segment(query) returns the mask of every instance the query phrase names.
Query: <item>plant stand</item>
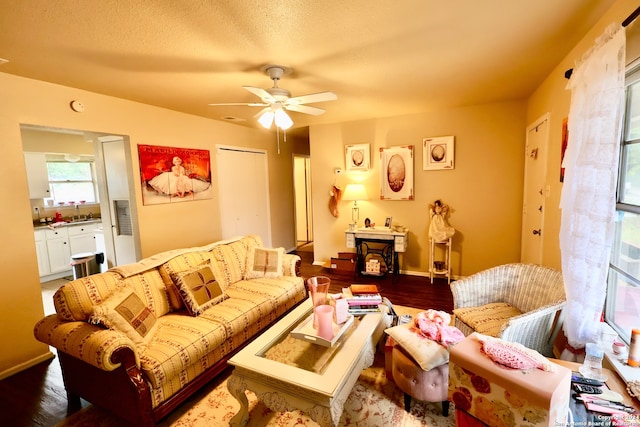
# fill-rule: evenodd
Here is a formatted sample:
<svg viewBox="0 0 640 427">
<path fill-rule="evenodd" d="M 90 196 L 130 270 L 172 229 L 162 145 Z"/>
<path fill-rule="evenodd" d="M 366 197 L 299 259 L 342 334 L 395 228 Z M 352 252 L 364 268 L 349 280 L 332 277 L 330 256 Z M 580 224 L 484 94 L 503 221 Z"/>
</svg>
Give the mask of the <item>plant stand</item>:
<svg viewBox="0 0 640 427">
<path fill-rule="evenodd" d="M 430 239 L 430 249 L 429 266 L 430 280 L 433 284 L 434 277 L 442 276 L 447 278 L 449 285 L 451 281 L 451 260 L 452 238 L 448 238 L 447 240 L 437 242 L 433 239 Z M 444 250 L 444 260 L 436 259 L 436 246 L 441 246 Z"/>
</svg>

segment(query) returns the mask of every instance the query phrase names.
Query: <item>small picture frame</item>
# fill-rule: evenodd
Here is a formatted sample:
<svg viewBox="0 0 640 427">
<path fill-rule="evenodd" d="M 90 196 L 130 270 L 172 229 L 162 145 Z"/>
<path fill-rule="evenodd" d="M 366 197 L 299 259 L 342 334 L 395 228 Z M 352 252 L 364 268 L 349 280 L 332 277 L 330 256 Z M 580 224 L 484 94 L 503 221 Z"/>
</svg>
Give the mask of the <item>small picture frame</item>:
<svg viewBox="0 0 640 427">
<path fill-rule="evenodd" d="M 355 172 L 368 171 L 370 167 L 370 151 L 369 144 L 358 144 L 354 145 L 347 145 L 345 148 L 345 159 L 346 173 Z"/>
<path fill-rule="evenodd" d="M 454 136 L 444 136 L 442 137 L 437 137 L 423 138 L 423 170 L 435 170 L 454 169 Z"/>
<path fill-rule="evenodd" d="M 384 226 L 386 227 L 384 228 L 391 228 L 392 222 L 392 217 L 386 217 Z"/>
</svg>

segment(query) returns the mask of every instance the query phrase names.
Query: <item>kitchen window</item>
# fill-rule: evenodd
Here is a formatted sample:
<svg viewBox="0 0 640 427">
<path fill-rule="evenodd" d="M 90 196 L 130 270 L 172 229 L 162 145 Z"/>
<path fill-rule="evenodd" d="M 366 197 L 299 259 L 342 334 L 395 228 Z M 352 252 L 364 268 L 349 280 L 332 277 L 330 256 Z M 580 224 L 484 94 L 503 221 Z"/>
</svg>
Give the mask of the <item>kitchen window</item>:
<svg viewBox="0 0 640 427">
<path fill-rule="evenodd" d="M 607 298 L 605 310 L 605 319 L 616 331 L 625 342 L 629 344 L 631 329 L 640 327 L 640 66 L 626 76 L 626 108 L 620 156 L 616 211 L 617 216 L 608 277 Z"/>
<path fill-rule="evenodd" d="M 78 203 L 97 203 L 97 187 L 94 162 L 86 160 L 79 160 L 74 162 L 66 161 L 51 161 L 47 160 L 47 167 L 48 177 L 52 198 L 56 204 L 73 202 Z"/>
</svg>

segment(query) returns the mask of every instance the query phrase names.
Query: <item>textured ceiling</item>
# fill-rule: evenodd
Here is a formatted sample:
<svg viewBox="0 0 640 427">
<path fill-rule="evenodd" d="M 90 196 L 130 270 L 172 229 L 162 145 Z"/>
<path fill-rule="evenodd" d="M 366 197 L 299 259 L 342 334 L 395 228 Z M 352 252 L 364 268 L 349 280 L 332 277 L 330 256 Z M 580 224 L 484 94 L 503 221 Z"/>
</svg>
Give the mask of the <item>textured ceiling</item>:
<svg viewBox="0 0 640 427">
<path fill-rule="evenodd" d="M 260 68 L 267 64 L 284 65 L 294 70 L 278 83 L 296 96 L 323 91 L 335 91 L 339 100 L 311 105 L 328 110 L 325 114 L 315 117 L 293 112 L 294 127 L 424 112 L 429 110 L 528 97 L 615 0 L 461 0 L 444 2 L 432 0 L 323 0 L 218 0 L 74 0 L 60 1 L 30 0 L 2 0 L 0 7 L 0 57 L 10 61 L 0 66 L 0 72 L 56 83 L 219 120 L 226 115 L 246 120 L 239 123 L 255 127 L 256 106 L 207 106 L 211 103 L 260 101 L 256 96 L 242 89 L 243 85 L 269 88 L 273 84 Z"/>
</svg>

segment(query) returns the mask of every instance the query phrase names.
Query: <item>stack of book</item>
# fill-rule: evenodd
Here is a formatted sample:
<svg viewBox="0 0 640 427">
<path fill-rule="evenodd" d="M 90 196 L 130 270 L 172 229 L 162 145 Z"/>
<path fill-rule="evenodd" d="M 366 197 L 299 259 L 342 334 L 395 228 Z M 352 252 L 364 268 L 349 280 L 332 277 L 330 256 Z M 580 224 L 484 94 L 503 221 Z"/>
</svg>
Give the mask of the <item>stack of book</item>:
<svg viewBox="0 0 640 427">
<path fill-rule="evenodd" d="M 343 288 L 343 294 L 347 300 L 349 308 L 349 313 L 353 315 L 360 315 L 369 313 L 380 312 L 378 305 L 382 303 L 382 298 L 378 290 L 376 285 L 372 284 L 364 285 L 358 284 L 354 284 L 347 288 Z"/>
</svg>

